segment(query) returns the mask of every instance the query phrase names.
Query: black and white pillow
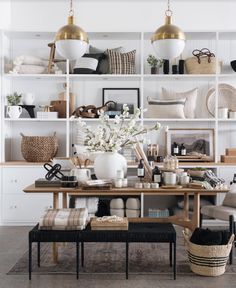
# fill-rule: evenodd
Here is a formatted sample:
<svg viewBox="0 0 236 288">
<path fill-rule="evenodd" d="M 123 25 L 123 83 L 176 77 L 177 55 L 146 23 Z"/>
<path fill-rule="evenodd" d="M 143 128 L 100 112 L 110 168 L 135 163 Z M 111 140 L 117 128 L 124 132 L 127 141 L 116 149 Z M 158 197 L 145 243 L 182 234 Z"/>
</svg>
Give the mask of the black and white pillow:
<svg viewBox="0 0 236 288">
<path fill-rule="evenodd" d="M 136 50 L 131 51 L 126 53 L 122 53 L 116 52 L 113 50 L 108 49 L 107 51 L 109 60 L 109 66 L 111 75 L 112 74 L 135 74 L 135 60 Z"/>
<path fill-rule="evenodd" d="M 84 54 L 83 57 L 79 58 L 76 62 L 73 73 L 76 74 L 102 74 L 98 71 L 100 70 L 99 66 L 102 59 L 104 59 L 105 55 L 104 53 L 98 53 L 96 54 Z"/>
</svg>

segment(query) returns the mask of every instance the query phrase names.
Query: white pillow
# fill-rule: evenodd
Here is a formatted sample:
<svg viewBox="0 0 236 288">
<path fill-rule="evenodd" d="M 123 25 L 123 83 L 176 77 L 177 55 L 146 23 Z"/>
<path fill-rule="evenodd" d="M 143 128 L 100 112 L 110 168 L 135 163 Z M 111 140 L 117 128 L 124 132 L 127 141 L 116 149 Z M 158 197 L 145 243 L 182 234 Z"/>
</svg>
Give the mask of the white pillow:
<svg viewBox="0 0 236 288">
<path fill-rule="evenodd" d="M 185 118 L 184 111 L 184 109 L 186 98 L 175 100 L 160 100 L 153 98 L 149 97 L 147 98 L 148 102 L 148 117 L 153 118 Z"/>
<path fill-rule="evenodd" d="M 82 57 L 77 60 L 74 68 L 81 68 L 88 69 L 94 71 L 96 71 L 98 64 L 98 60 L 94 58 L 90 57 Z"/>
<path fill-rule="evenodd" d="M 188 118 L 195 118 L 195 114 L 196 104 L 198 92 L 198 88 L 195 88 L 191 90 L 183 92 L 178 92 L 171 90 L 169 90 L 163 87 L 162 90 L 162 99 L 170 100 L 171 99 L 179 99 L 186 98 L 185 106 L 184 109 L 185 117 Z"/>
</svg>

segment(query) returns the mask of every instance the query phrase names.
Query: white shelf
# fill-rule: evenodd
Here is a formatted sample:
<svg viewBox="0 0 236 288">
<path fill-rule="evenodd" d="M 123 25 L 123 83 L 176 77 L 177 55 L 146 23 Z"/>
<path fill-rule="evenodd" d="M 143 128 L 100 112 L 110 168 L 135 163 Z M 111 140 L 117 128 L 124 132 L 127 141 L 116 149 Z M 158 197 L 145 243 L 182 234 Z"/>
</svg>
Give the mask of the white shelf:
<svg viewBox="0 0 236 288">
<path fill-rule="evenodd" d="M 215 122 L 215 119 L 211 118 L 199 118 L 193 119 L 183 118 L 185 119 L 181 118 L 173 118 L 175 119 L 169 118 L 143 118 L 143 121 L 146 122 L 156 122 L 154 121 L 163 122 L 184 122 L 182 123 L 189 122 Z"/>
<path fill-rule="evenodd" d="M 7 78 L 16 80 L 18 79 L 35 80 L 58 80 L 63 79 L 65 82 L 67 74 L 15 74 L 5 73 L 3 76 Z"/>
<path fill-rule="evenodd" d="M 188 80 L 186 81 L 201 80 L 206 81 L 215 80 L 216 76 L 216 74 L 144 74 L 143 76 L 145 80 L 167 80 L 171 81 L 176 80 Z"/>
<path fill-rule="evenodd" d="M 72 80 L 82 80 L 99 81 L 110 80 L 127 81 L 140 81 L 142 75 L 140 74 L 101 74 L 70 74 L 69 77 Z"/>
<path fill-rule="evenodd" d="M 9 118 L 5 118 L 4 121 L 11 122 L 65 122 L 68 120 L 63 118 L 53 119 L 47 119 L 31 118 L 21 118 L 15 119 Z"/>
</svg>

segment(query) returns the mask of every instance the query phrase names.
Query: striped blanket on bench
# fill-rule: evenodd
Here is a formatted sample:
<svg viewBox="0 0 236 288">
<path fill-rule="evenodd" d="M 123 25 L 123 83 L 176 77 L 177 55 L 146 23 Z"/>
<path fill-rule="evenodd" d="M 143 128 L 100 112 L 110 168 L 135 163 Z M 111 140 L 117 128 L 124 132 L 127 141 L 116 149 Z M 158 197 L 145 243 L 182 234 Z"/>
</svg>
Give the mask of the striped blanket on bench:
<svg viewBox="0 0 236 288">
<path fill-rule="evenodd" d="M 86 227 L 88 215 L 88 211 L 87 208 L 81 208 L 77 209 L 47 209 L 44 214 L 40 217 L 39 225 L 39 229 L 44 230 L 82 230 Z"/>
</svg>

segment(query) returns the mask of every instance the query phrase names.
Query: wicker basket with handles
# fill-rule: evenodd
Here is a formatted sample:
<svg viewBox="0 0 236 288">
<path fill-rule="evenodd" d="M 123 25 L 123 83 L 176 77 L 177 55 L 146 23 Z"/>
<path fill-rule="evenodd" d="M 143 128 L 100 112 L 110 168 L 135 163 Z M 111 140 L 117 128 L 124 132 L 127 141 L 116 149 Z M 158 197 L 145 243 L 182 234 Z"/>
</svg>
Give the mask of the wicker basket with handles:
<svg viewBox="0 0 236 288">
<path fill-rule="evenodd" d="M 214 53 L 211 53 L 209 49 L 208 48 L 204 48 L 200 50 L 197 49 L 193 50 L 192 55 L 193 53 L 194 57 L 187 58 L 185 61 L 186 71 L 188 74 L 215 74 L 217 71 L 216 59 Z M 220 74 L 221 67 L 219 62 L 218 65 L 218 71 Z"/>
<path fill-rule="evenodd" d="M 22 133 L 20 133 L 21 137 L 22 135 L 21 148 L 22 155 L 25 160 L 29 162 L 47 162 L 51 160 L 56 154 L 58 150 L 58 140 L 56 136 L 56 132 L 54 132 L 53 136 L 26 136 Z"/>
<path fill-rule="evenodd" d="M 184 230 L 183 235 L 187 244 L 188 259 L 189 259 L 191 269 L 194 273 L 205 276 L 219 276 L 224 274 L 229 255 L 231 250 L 234 239 L 234 234 L 232 234 L 227 244 L 225 245 L 198 245 L 191 242 Z"/>
</svg>

